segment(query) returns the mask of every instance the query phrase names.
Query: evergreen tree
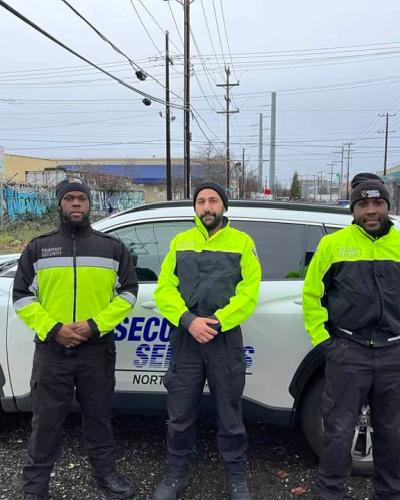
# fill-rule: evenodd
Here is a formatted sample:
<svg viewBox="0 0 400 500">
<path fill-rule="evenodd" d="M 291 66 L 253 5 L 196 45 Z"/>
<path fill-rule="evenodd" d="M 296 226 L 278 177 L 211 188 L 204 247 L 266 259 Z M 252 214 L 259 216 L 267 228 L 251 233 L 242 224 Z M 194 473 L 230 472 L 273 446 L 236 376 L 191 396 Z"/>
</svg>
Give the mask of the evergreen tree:
<svg viewBox="0 0 400 500">
<path fill-rule="evenodd" d="M 301 197 L 301 187 L 297 171 L 295 171 L 293 177 L 290 190 L 290 199 L 300 199 Z"/>
</svg>

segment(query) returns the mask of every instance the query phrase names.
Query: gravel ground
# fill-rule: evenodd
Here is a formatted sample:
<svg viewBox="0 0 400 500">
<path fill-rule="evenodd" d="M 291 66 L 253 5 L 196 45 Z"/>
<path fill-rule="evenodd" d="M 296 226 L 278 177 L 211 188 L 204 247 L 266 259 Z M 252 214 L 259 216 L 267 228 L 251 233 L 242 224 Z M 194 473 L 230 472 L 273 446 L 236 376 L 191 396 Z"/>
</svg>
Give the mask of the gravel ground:
<svg viewBox="0 0 400 500">
<path fill-rule="evenodd" d="M 269 425 L 247 424 L 249 443 L 248 455 L 249 461 L 249 482 L 253 500 L 271 499 L 282 500 L 298 498 L 310 498 L 310 489 L 317 464 L 316 457 L 310 450 L 301 432 L 297 430 L 280 428 Z M 142 500 L 151 499 L 151 495 L 165 469 L 165 419 L 158 417 L 141 417 L 119 416 L 114 419 L 115 436 L 117 445 L 117 462 L 119 471 L 140 484 L 140 495 L 135 498 Z M 72 415 L 65 424 L 65 437 L 63 450 L 52 475 L 51 492 L 55 500 L 101 500 L 107 498 L 92 481 L 80 429 L 80 419 L 78 415 Z M 223 500 L 223 467 L 215 448 L 215 423 L 211 420 L 201 420 L 199 427 L 199 445 L 191 470 L 189 486 L 180 500 Z M 30 417 L 26 415 L 7 415 L 1 423 L 0 432 L 0 500 L 20 498 L 21 469 L 30 432 Z M 373 498 L 370 480 L 362 477 L 352 477 L 348 484 L 346 498 L 365 500 Z M 292 489 L 300 487 L 307 491 L 299 494 L 292 493 Z"/>
</svg>

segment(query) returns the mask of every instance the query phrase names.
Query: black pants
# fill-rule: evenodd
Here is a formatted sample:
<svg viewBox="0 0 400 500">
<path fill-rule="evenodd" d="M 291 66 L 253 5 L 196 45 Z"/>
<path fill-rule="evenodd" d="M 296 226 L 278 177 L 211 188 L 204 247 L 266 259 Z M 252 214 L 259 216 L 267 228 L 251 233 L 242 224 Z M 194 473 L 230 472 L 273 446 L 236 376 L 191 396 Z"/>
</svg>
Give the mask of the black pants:
<svg viewBox="0 0 400 500">
<path fill-rule="evenodd" d="M 246 368 L 241 331 L 239 327 L 227 332 L 220 333 L 209 343 L 199 344 L 188 331 L 178 328 L 171 332 L 172 359 L 164 380 L 164 384 L 168 391 L 168 411 L 169 415 L 168 436 L 168 463 L 170 472 L 185 474 L 187 470 L 189 459 L 196 442 L 196 422 L 204 386 L 207 379 L 210 392 L 214 396 L 218 418 L 217 446 L 224 460 L 227 474 L 241 476 L 245 474 L 246 460 L 246 432 L 242 421 L 241 398 L 244 389 Z"/>
<path fill-rule="evenodd" d="M 324 500 L 336 500 L 343 499 L 345 494 L 345 480 L 350 475 L 352 466 L 351 451 L 355 428 L 361 408 L 369 400 L 373 429 L 373 454 L 375 467 L 374 484 L 376 499 L 383 500 L 400 500 L 400 344 L 377 348 L 369 347 L 335 338 L 330 346 L 325 347 L 326 361 L 325 375 L 326 383 L 322 401 L 322 410 L 324 426 L 324 438 L 322 455 L 317 475 L 317 483 L 320 497 Z"/>
<path fill-rule="evenodd" d="M 23 469 L 23 491 L 38 494 L 47 494 L 50 474 L 60 448 L 62 437 L 62 425 L 70 410 L 75 388 L 77 400 L 80 404 L 83 420 L 83 432 L 91 465 L 95 476 L 110 473 L 114 466 L 114 444 L 110 409 L 115 383 L 115 347 L 113 343 L 83 344 L 67 353 L 67 350 L 55 342 L 36 344 L 31 381 L 32 408 L 33 412 L 32 425 L 32 433 L 29 441 L 27 461 Z"/>
</svg>

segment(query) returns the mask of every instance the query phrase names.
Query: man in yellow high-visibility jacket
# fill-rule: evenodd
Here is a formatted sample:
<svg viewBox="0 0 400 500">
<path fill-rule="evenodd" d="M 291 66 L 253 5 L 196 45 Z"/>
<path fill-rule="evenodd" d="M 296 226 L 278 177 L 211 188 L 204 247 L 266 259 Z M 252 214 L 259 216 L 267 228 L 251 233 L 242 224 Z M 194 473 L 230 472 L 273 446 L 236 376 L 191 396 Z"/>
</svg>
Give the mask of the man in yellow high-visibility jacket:
<svg viewBox="0 0 400 500">
<path fill-rule="evenodd" d="M 31 380 L 31 391 L 33 418 L 27 458 L 23 471 L 22 487 L 25 500 L 48 500 L 50 475 L 62 441 L 62 425 L 71 408 L 74 392 L 82 410 L 84 435 L 94 477 L 103 488 L 119 498 L 130 498 L 136 491 L 135 485 L 115 472 L 114 445 L 111 418 L 111 404 L 115 382 L 115 350 L 113 329 L 130 313 L 136 301 L 138 285 L 132 257 L 122 242 L 108 235 L 94 230 L 89 221 L 91 195 L 89 186 L 80 178 L 70 176 L 56 186 L 60 224 L 58 229 L 38 237 L 30 242 L 20 257 L 14 282 L 13 301 L 17 314 L 35 333 L 35 351 Z"/>
<path fill-rule="evenodd" d="M 164 380 L 168 393 L 168 473 L 156 490 L 153 500 L 174 500 L 187 484 L 187 471 L 190 455 L 196 442 L 196 421 L 201 398 L 206 379 L 211 393 L 215 398 L 218 421 L 217 445 L 225 463 L 226 491 L 233 500 L 250 500 L 250 495 L 246 482 L 246 435 L 241 412 L 241 397 L 244 389 L 246 366 L 240 324 L 250 316 L 256 306 L 261 275 L 261 270 L 253 241 L 247 234 L 232 228 L 224 213 L 228 207 L 228 200 L 223 187 L 212 181 L 201 183 L 194 191 L 195 227 L 177 235 L 171 243 L 170 250 L 164 260 L 154 296 L 158 309 L 174 326 L 171 332 L 172 359 Z"/>
<path fill-rule="evenodd" d="M 374 429 L 373 450 L 375 473 L 373 481 L 377 500 L 396 500 L 400 498 L 400 289 L 400 233 L 389 219 L 390 196 L 381 178 L 372 173 L 360 173 L 353 178 L 350 205 L 354 218 L 353 224 L 323 238 L 310 264 L 304 283 L 303 302 L 305 324 L 313 344 L 325 355 L 325 389 L 322 396 L 322 414 L 324 426 L 324 436 L 320 463 L 317 474 L 317 498 L 324 500 L 342 500 L 345 495 L 345 482 L 352 469 L 351 450 L 361 408 L 368 400 L 371 410 L 371 418 Z"/>
</svg>

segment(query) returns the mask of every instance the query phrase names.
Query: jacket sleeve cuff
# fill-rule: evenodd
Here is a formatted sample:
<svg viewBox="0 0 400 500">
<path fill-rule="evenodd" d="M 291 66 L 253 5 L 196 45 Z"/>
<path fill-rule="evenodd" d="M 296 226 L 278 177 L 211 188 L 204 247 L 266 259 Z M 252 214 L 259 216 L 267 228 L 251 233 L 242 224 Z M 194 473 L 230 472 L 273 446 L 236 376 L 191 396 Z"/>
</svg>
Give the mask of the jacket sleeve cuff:
<svg viewBox="0 0 400 500">
<path fill-rule="evenodd" d="M 98 337 L 100 336 L 100 331 L 95 321 L 91 318 L 90 317 L 87 321 L 93 333 L 93 336 Z"/>
<path fill-rule="evenodd" d="M 221 331 L 222 326 L 219 320 L 215 314 L 211 316 L 210 319 L 217 320 L 218 322 L 217 324 L 209 325 L 212 328 L 218 331 L 218 332 L 222 332 Z"/>
<path fill-rule="evenodd" d="M 53 340 L 63 325 L 61 322 L 57 322 L 46 335 L 45 341 Z"/>
<path fill-rule="evenodd" d="M 197 316 L 193 314 L 189 311 L 188 311 L 181 315 L 179 323 L 182 326 L 186 329 L 188 329 L 193 321 L 193 320 L 197 318 Z"/>
</svg>

